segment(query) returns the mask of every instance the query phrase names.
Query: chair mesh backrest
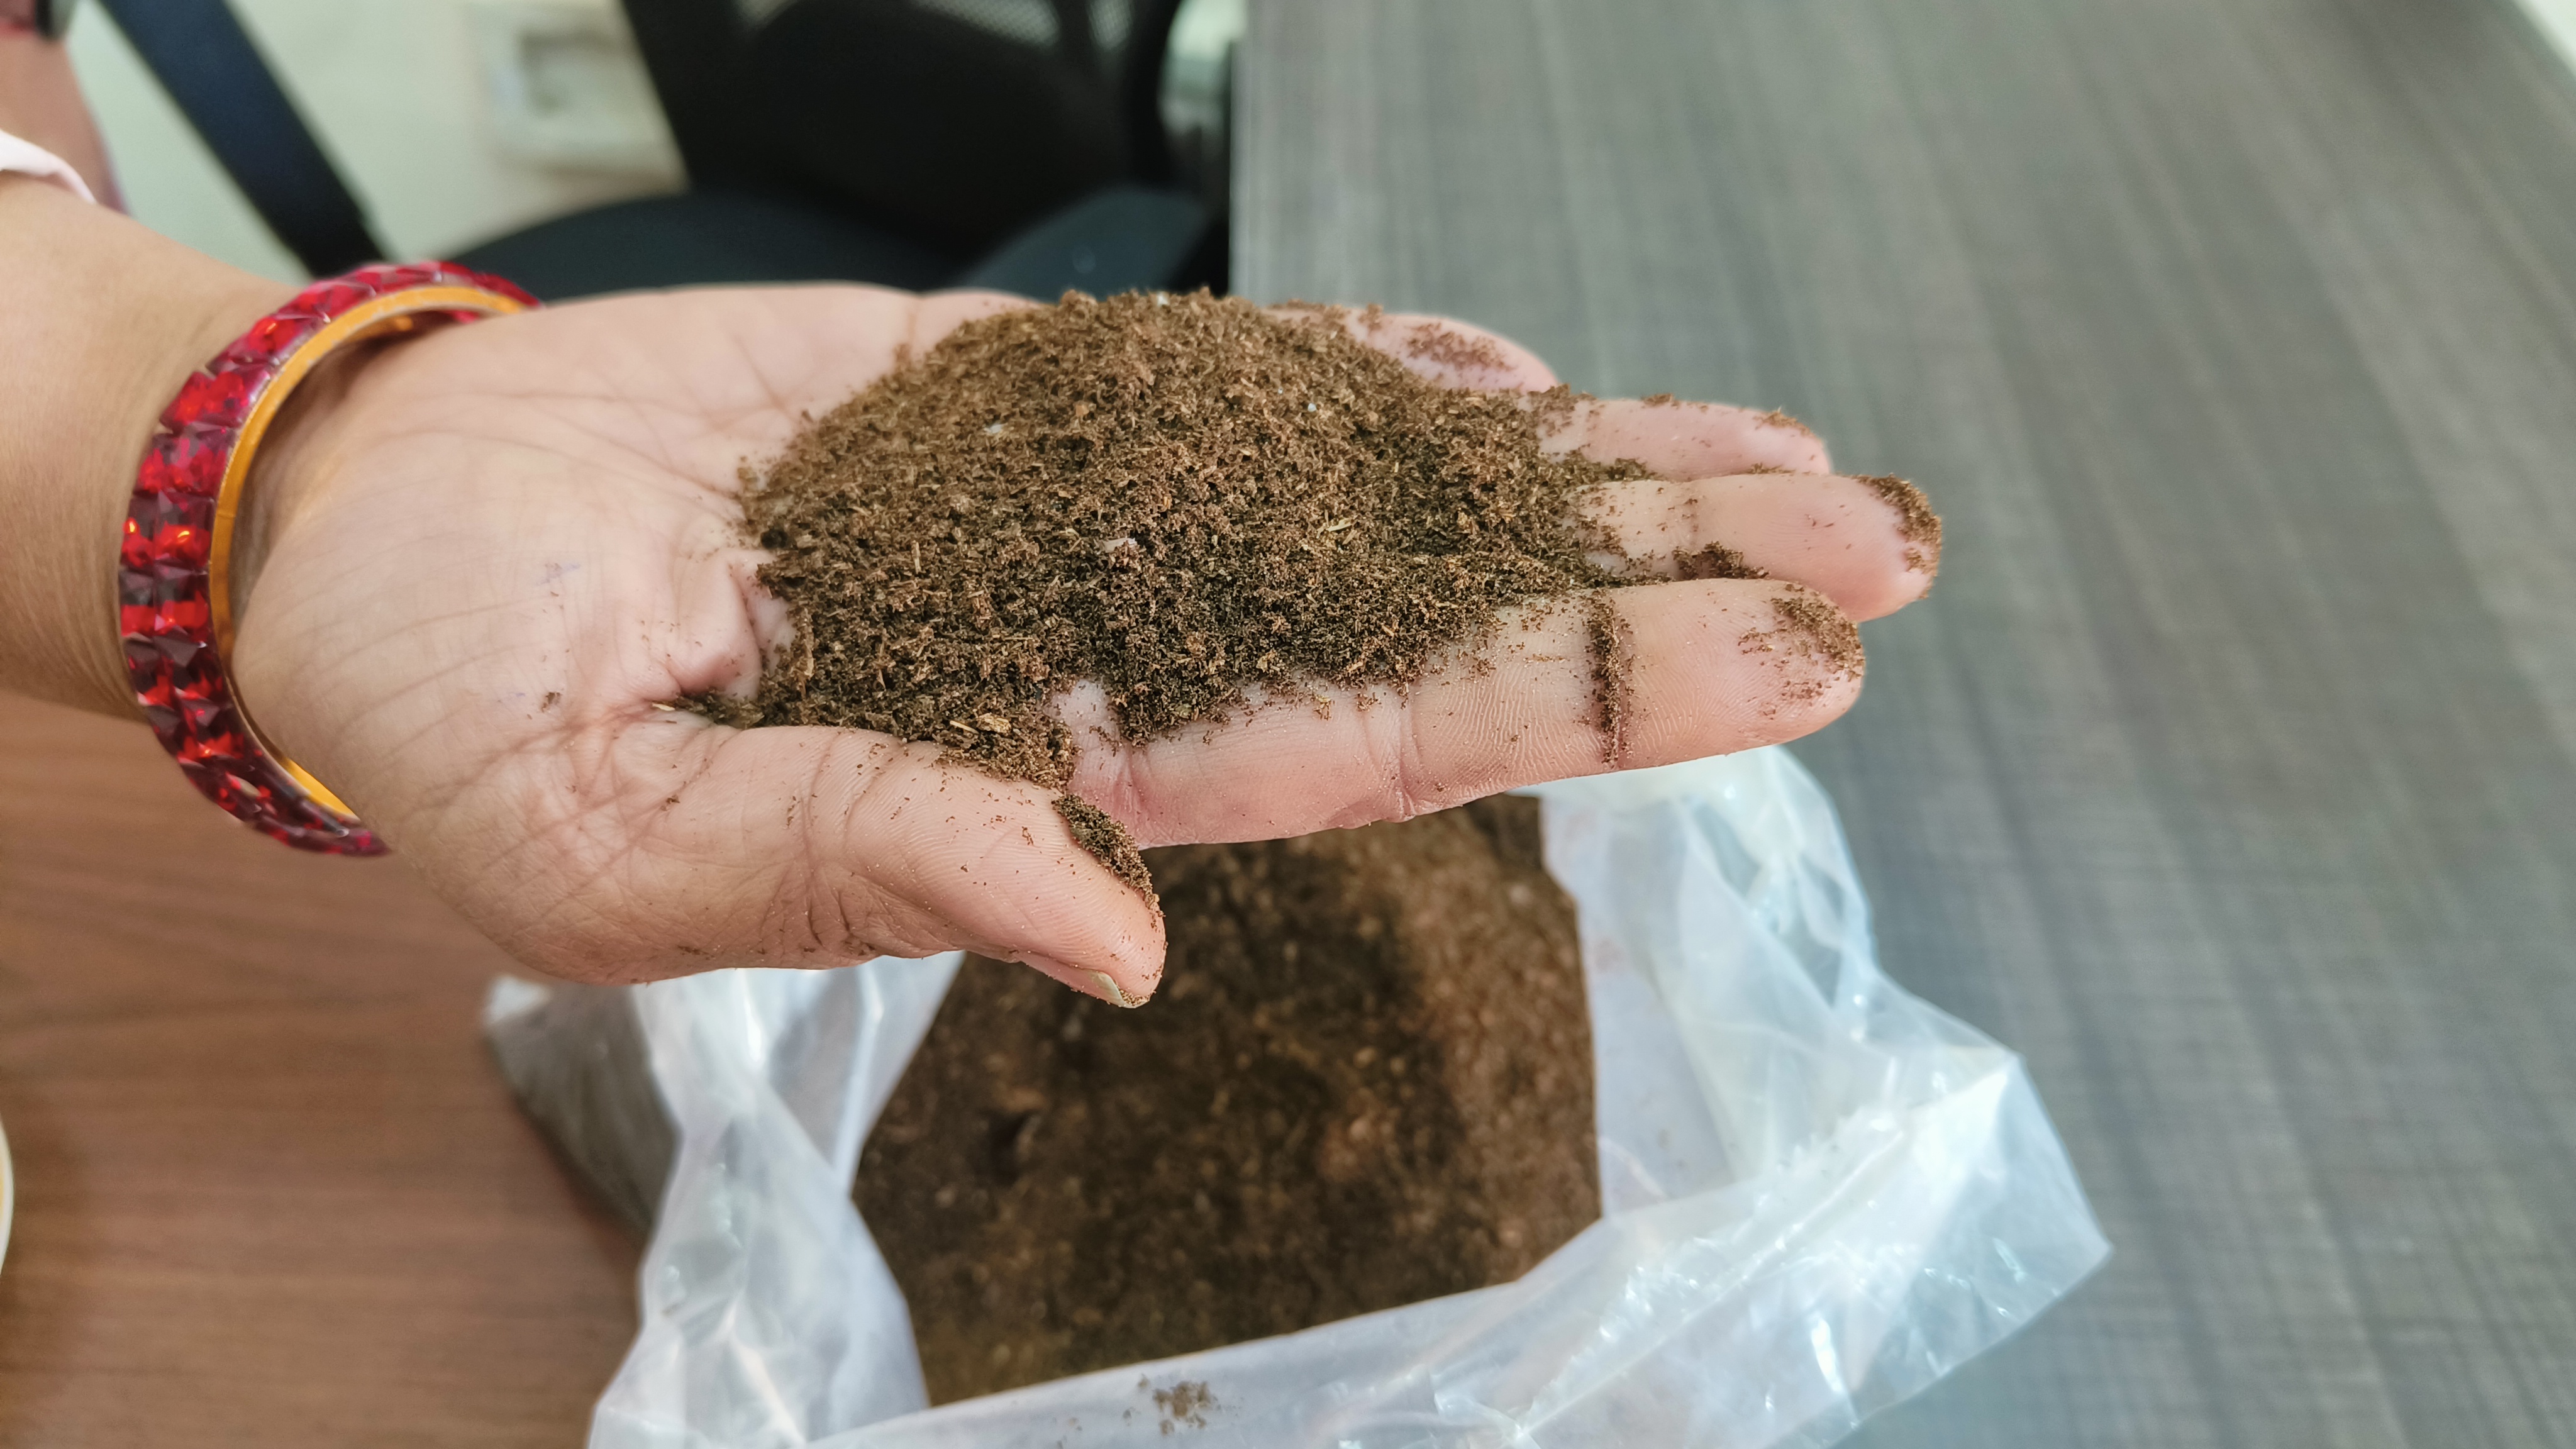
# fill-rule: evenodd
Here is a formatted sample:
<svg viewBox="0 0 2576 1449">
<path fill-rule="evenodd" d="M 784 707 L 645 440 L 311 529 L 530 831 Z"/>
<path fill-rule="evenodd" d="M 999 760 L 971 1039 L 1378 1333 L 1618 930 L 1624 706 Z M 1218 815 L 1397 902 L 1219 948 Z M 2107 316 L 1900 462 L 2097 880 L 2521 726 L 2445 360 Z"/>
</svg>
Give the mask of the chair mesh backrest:
<svg viewBox="0 0 2576 1449">
<path fill-rule="evenodd" d="M 1155 98 L 1175 0 L 625 0 L 694 180 L 781 188 L 849 206 L 924 241 L 965 255 L 1100 184 L 1125 179 L 1163 180 L 1169 166 Z"/>
<path fill-rule="evenodd" d="M 917 7 L 945 14 L 1015 43 L 1043 49 L 1054 49 L 1062 40 L 1056 5 L 1049 0 L 908 0 Z M 1122 50 L 1129 36 L 1134 7 L 1129 0 L 1094 0 L 1087 6 L 1094 43 L 1106 54 Z M 733 0 L 735 10 L 754 30 L 788 7 L 793 0 Z"/>
</svg>

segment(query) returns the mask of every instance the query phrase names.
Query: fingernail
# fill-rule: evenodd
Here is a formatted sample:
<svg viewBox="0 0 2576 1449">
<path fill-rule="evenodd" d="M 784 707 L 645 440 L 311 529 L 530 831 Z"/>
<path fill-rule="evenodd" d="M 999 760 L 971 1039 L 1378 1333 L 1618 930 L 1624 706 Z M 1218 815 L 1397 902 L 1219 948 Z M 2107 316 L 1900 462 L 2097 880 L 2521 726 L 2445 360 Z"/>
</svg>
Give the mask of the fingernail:
<svg viewBox="0 0 2576 1449">
<path fill-rule="evenodd" d="M 1032 953 L 1022 953 L 1015 959 L 1038 970 L 1072 989 L 1121 1008 L 1133 1009 L 1144 1004 L 1141 999 L 1130 997 L 1112 976 L 1102 971 L 1073 967 L 1048 957 Z"/>
</svg>

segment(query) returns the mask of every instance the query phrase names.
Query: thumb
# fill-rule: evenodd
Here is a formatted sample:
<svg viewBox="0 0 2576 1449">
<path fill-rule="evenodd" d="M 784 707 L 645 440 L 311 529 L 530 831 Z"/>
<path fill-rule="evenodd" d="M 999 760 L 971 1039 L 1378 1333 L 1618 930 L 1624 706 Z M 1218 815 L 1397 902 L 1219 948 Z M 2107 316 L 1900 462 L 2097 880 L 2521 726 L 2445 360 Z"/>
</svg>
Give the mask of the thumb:
<svg viewBox="0 0 2576 1449">
<path fill-rule="evenodd" d="M 862 731 L 791 727 L 731 730 L 685 714 L 665 714 L 622 732 L 605 766 L 616 774 L 604 817 L 585 822 L 614 861 L 545 914 L 555 922 L 600 923 L 577 931 L 531 922 L 528 941 L 503 941 L 542 967 L 582 978 L 650 979 L 728 966 L 832 966 L 877 955 L 923 956 L 958 947 L 1031 965 L 1078 991 L 1123 1005 L 1142 1004 L 1160 980 L 1165 943 L 1159 906 L 1084 848 L 1052 791 L 945 762 L 938 748 Z"/>
</svg>

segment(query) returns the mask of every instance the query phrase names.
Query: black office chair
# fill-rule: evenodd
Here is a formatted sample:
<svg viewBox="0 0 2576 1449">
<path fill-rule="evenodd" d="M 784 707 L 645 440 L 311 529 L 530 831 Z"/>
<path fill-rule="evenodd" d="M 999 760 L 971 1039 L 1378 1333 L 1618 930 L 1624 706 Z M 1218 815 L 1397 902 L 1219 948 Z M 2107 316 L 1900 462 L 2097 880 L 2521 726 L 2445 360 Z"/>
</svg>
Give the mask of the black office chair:
<svg viewBox="0 0 2576 1449">
<path fill-rule="evenodd" d="M 1224 284 L 1224 221 L 1208 200 L 1176 186 L 1159 104 L 1162 73 L 1176 0 L 625 0 L 625 7 L 691 180 L 688 192 L 594 208 L 463 250 L 455 259 L 508 277 L 549 300 L 678 284 L 839 279 L 914 288 L 976 284 L 1048 299 L 1068 287 L 1093 292 Z M 274 232 L 318 275 L 379 256 L 360 210 L 222 0 L 104 0 L 114 19 Z"/>
</svg>

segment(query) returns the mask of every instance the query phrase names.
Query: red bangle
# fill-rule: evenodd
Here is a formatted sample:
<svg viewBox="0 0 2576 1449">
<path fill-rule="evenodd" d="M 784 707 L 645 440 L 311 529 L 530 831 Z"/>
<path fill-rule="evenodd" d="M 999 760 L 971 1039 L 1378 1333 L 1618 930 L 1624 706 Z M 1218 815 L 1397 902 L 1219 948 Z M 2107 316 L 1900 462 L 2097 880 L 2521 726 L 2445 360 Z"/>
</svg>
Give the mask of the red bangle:
<svg viewBox="0 0 2576 1449">
<path fill-rule="evenodd" d="M 139 469 L 122 542 L 118 583 L 123 654 L 134 694 L 156 736 L 202 794 L 252 827 L 293 847 L 339 855 L 381 855 L 383 843 L 317 780 L 267 745 L 236 700 L 223 664 L 233 640 L 227 566 L 243 480 L 262 437 L 295 386 L 329 353 L 353 341 L 410 332 L 431 321 L 465 322 L 534 308 L 536 300 L 507 282 L 443 263 L 371 266 L 315 284 L 257 323 L 187 382 L 164 414 Z"/>
</svg>

